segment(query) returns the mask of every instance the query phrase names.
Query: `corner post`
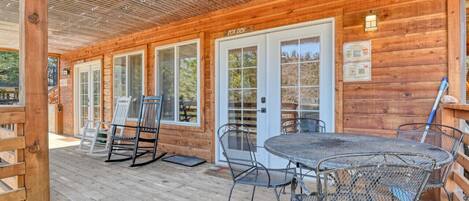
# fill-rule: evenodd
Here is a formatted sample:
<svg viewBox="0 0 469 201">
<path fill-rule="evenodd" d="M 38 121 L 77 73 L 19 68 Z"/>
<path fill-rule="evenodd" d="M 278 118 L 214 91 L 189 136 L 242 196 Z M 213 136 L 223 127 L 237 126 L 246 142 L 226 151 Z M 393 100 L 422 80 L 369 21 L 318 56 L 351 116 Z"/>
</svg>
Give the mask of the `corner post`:
<svg viewBox="0 0 469 201">
<path fill-rule="evenodd" d="M 26 166 L 25 176 L 26 200 L 49 201 L 50 197 L 48 134 L 48 103 L 47 74 L 48 46 L 48 0 L 20 0 L 20 95 L 21 102 L 25 107 L 25 117 L 24 134 L 26 147 L 24 153 L 24 158 Z"/>
</svg>

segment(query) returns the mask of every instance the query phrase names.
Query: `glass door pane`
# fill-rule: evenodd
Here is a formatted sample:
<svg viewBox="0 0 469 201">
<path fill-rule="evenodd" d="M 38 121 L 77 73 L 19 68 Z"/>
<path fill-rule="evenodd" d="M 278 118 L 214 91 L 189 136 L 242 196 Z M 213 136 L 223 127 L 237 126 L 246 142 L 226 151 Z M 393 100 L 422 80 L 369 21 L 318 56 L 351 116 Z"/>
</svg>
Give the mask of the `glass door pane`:
<svg viewBox="0 0 469 201">
<path fill-rule="evenodd" d="M 85 124 L 89 119 L 89 110 L 90 106 L 89 93 L 89 73 L 85 71 L 86 72 L 80 72 L 79 77 L 79 117 L 80 121 L 79 124 L 80 128 L 83 128 Z"/>
<path fill-rule="evenodd" d="M 319 119 L 319 73 L 320 61 L 319 57 L 320 53 L 320 36 L 303 38 L 291 40 L 281 41 L 280 46 L 281 87 L 281 115 L 282 123 L 285 119 L 298 118 L 312 118 Z"/>
<path fill-rule="evenodd" d="M 100 105 L 101 101 L 100 97 L 101 91 L 101 71 L 99 70 L 92 70 L 93 74 L 92 90 L 93 110 L 93 114 L 92 116 L 94 121 L 99 120 L 100 120 Z"/>
<path fill-rule="evenodd" d="M 228 103 L 228 123 L 234 123 L 245 124 L 254 132 L 253 139 L 249 139 L 250 143 L 256 145 L 257 121 L 257 52 L 257 46 L 256 46 L 233 49 L 228 50 Z M 241 139 L 230 139 L 229 146 L 230 149 L 245 150 L 245 145 L 242 143 L 238 143 L 246 140 Z"/>
</svg>

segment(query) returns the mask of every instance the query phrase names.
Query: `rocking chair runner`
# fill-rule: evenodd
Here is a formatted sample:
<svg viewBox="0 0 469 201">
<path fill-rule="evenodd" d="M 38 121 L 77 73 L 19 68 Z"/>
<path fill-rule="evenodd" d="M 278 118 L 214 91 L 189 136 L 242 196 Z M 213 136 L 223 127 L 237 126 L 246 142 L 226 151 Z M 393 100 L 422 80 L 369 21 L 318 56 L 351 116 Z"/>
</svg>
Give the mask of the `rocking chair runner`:
<svg viewBox="0 0 469 201">
<path fill-rule="evenodd" d="M 142 96 L 139 113 L 136 126 L 113 124 L 109 150 L 108 153 L 108 159 L 104 162 L 114 162 L 132 160 L 131 167 L 145 165 L 154 162 L 162 157 L 167 153 L 163 153 L 157 156 L 157 149 L 159 138 L 160 123 L 162 110 L 163 98 L 162 96 Z M 116 136 L 116 128 L 130 128 L 135 129 L 135 136 Z M 152 154 L 151 159 L 141 163 L 136 163 L 136 159 L 148 153 Z M 123 156 L 125 158 L 111 159 L 113 154 Z M 139 143 L 148 143 L 153 145 L 151 146 L 143 146 Z"/>
<path fill-rule="evenodd" d="M 107 125 L 112 131 L 112 124 L 116 124 L 120 125 L 125 124 L 127 117 L 130 105 L 131 97 L 119 97 L 116 102 L 115 110 L 112 121 L 109 123 L 97 121 L 87 121 L 84 126 L 82 131 L 79 149 L 86 151 L 90 154 L 100 153 L 105 153 L 108 149 L 110 141 L 110 135 L 109 131 L 102 130 L 100 125 Z M 96 144 L 97 146 L 98 141 L 105 141 L 105 145 L 104 149 L 96 149 Z M 99 134 L 100 132 L 107 133 L 107 138 L 100 137 Z M 120 128 L 120 134 L 122 137 L 125 128 Z M 87 144 L 90 146 L 86 146 L 86 142 L 90 142 Z"/>
</svg>

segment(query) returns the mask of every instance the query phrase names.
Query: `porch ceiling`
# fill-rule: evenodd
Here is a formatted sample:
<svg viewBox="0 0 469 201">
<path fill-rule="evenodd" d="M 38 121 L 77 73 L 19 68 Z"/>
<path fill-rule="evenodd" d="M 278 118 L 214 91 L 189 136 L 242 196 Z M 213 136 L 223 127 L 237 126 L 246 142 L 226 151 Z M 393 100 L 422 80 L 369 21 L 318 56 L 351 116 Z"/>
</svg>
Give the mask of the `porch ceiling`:
<svg viewBox="0 0 469 201">
<path fill-rule="evenodd" d="M 49 0 L 49 52 L 58 53 L 62 53 L 71 50 L 103 40 L 132 33 L 176 21 L 208 13 L 209 12 L 245 3 L 252 0 Z M 4 0 L 0 2 L 0 47 L 18 49 L 19 45 L 19 30 L 18 26 L 19 18 L 19 0 Z"/>
</svg>

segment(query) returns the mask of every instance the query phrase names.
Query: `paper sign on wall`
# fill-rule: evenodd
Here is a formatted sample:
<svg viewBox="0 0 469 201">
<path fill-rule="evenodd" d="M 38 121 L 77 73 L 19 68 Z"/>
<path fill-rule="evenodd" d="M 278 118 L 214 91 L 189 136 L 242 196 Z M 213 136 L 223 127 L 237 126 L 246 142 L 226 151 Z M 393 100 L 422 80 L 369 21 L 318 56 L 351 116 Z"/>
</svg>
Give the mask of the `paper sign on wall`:
<svg viewBox="0 0 469 201">
<path fill-rule="evenodd" d="M 343 49 L 344 63 L 343 70 L 344 82 L 365 81 L 371 81 L 371 74 L 372 76 L 371 69 L 372 68 L 371 61 L 371 41 L 370 40 L 366 41 L 353 42 L 345 43 Z"/>
</svg>

